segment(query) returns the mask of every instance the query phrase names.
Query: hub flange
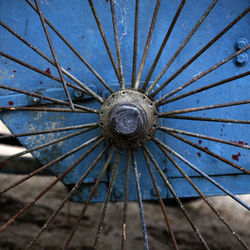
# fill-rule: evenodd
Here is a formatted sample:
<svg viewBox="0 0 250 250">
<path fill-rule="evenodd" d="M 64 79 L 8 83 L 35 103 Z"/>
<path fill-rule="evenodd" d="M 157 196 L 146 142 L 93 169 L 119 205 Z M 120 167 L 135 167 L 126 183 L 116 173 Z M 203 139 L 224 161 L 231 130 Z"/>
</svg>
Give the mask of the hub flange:
<svg viewBox="0 0 250 250">
<path fill-rule="evenodd" d="M 136 148 L 146 143 L 153 135 L 156 129 L 158 120 L 157 115 L 157 110 L 153 102 L 147 96 L 140 92 L 133 90 L 123 90 L 115 93 L 108 97 L 103 104 L 100 110 L 99 117 L 99 125 L 101 129 L 103 135 L 111 141 L 118 147 L 123 148 Z"/>
</svg>

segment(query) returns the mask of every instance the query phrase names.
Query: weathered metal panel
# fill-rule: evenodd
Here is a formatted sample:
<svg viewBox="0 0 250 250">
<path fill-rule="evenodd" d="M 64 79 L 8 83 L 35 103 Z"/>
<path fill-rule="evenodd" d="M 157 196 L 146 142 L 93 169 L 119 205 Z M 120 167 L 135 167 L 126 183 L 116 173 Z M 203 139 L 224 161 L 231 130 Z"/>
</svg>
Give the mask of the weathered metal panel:
<svg viewBox="0 0 250 250">
<path fill-rule="evenodd" d="M 118 83 L 87 1 L 63 1 L 43 0 L 41 6 L 45 15 L 112 87 Z M 201 48 L 245 9 L 249 4 L 248 0 L 231 0 L 218 3 L 158 84 L 163 83 Z M 208 174 L 213 176 L 235 193 L 242 193 L 249 192 L 249 176 L 239 175 L 240 171 L 194 148 L 160 132 L 157 132 L 161 139 L 195 165 Z M 207 51 L 167 86 L 157 97 L 165 94 L 236 51 L 236 43 L 241 37 L 250 40 L 249 27 L 250 20 L 248 14 L 234 26 Z M 13 133 L 17 133 L 80 124 L 88 122 L 96 122 L 96 115 L 60 113 L 24 112 L 1 112 L 0 117 Z M 0 0 L 0 19 L 37 47 L 47 55 L 51 57 L 49 49 L 38 15 L 23 1 L 14 0 L 10 1 Z M 13 87 L 40 93 L 60 99 L 65 100 L 65 95 L 60 83 L 54 81 L 0 56 L 0 83 Z M 165 111 L 249 99 L 249 76 L 232 82 L 163 106 L 161 111 Z M 249 126 L 237 124 L 202 122 L 171 119 L 164 120 L 160 119 L 164 126 L 180 129 L 243 143 L 250 143 Z M 157 76 L 206 9 L 211 1 L 192 0 L 187 2 L 168 42 L 152 78 Z M 130 84 L 132 72 L 133 30 L 134 14 L 134 0 L 116 0 L 118 27 L 120 37 L 122 60 L 126 85 Z M 94 86 L 97 92 L 105 97 L 107 93 L 98 81 L 55 34 L 51 32 L 52 37 L 61 65 L 80 80 L 90 86 Z M 4 29 L 0 27 L 0 50 L 36 66 L 46 72 L 57 76 L 56 69 Z M 141 79 L 145 79 L 178 6 L 178 1 L 162 1 L 145 67 Z M 245 168 L 250 169 L 250 152 L 236 147 L 185 137 Z M 97 129 L 89 133 L 79 136 L 37 152 L 33 154 L 42 164 L 46 163 L 77 146 L 101 132 Z M 249 62 L 240 64 L 232 60 L 187 88 L 186 92 L 223 79 L 245 72 L 249 69 Z M 147 144 L 155 155 L 160 165 L 175 187 L 179 196 L 187 197 L 197 195 L 189 189 L 180 174 L 171 164 L 153 143 Z M 250 104 L 239 106 L 188 113 L 188 115 L 207 117 L 217 117 L 250 120 Z M 138 58 L 141 59 L 148 31 L 153 13 L 151 0 L 145 0 L 141 5 L 139 24 Z M 115 55 L 115 45 L 109 4 L 104 1 L 95 1 L 96 8 L 112 51 Z M 0 105 L 5 106 L 34 105 L 32 98 L 6 90 L 0 89 Z M 138 157 L 138 167 L 140 174 L 140 181 L 144 199 L 155 199 L 154 195 L 148 187 L 153 186 L 141 152 Z M 61 132 L 38 136 L 24 137 L 20 138 L 20 142 L 28 148 L 53 140 L 70 132 Z M 188 175 L 194 178 L 208 195 L 216 195 L 221 194 L 217 188 L 208 185 L 207 181 L 200 179 L 198 174 L 177 160 Z M 76 183 L 86 166 L 97 156 L 97 152 L 91 155 L 63 180 L 67 184 Z M 112 200 L 122 199 L 123 188 L 125 180 L 125 155 L 119 168 L 117 182 Z M 59 174 L 86 151 L 84 149 L 51 168 L 52 172 Z M 77 196 L 75 200 L 84 200 L 91 184 L 91 180 Z M 106 184 L 103 184 L 94 201 L 104 201 Z M 169 196 L 168 191 L 158 175 L 156 174 L 164 198 Z M 84 100 L 85 96 L 80 103 L 93 108 L 99 107 L 94 100 Z M 103 160 L 89 178 L 96 178 L 104 161 Z M 129 191 L 129 199 L 136 199 L 136 190 L 132 187 Z M 135 186 L 134 178 L 131 170 L 130 187 Z M 109 179 L 107 174 L 103 181 L 107 184 Z M 74 92 L 70 89 L 72 97 Z"/>
</svg>

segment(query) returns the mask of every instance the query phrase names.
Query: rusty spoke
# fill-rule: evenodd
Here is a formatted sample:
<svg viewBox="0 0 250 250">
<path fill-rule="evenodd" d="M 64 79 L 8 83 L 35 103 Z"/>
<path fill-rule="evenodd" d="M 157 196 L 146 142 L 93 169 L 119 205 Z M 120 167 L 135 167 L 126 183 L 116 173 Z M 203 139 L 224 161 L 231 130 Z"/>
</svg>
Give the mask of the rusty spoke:
<svg viewBox="0 0 250 250">
<path fill-rule="evenodd" d="M 111 178 L 109 184 L 105 201 L 103 207 L 102 212 L 98 226 L 98 228 L 95 239 L 93 247 L 93 249 L 97 249 L 98 245 L 101 235 L 102 230 L 105 217 L 108 205 L 110 201 L 112 191 L 116 176 L 118 168 L 120 162 L 120 158 L 121 156 L 122 150 L 119 150 L 119 151 L 116 157 L 115 165 L 112 171 Z"/>
<path fill-rule="evenodd" d="M 250 48 L 250 44 L 246 46 L 243 49 L 239 50 L 226 58 L 222 60 L 216 64 L 204 71 L 200 73 L 195 76 L 190 80 L 186 82 L 172 91 L 168 93 L 156 101 L 156 104 L 159 105 L 163 105 L 163 102 L 168 98 L 173 95 L 182 90 L 196 81 L 200 79 L 206 75 L 217 69 L 237 56 L 243 52 L 248 50 Z"/>
<path fill-rule="evenodd" d="M 45 107 L 12 107 L 0 106 L 0 111 L 30 111 L 47 112 L 58 112 L 83 113 L 94 113 L 98 114 L 98 112 L 97 110 L 85 107 L 84 106 L 84 110 L 82 109 L 74 109 L 74 110 L 66 108 L 52 108 L 44 106 Z"/>
<path fill-rule="evenodd" d="M 8 90 L 15 92 L 24 94 L 28 96 L 39 98 L 41 100 L 47 100 L 54 104 L 58 104 L 67 105 L 67 102 L 54 98 L 46 96 L 43 95 L 35 92 L 32 92 L 19 89 L 11 87 L 1 84 L 0 83 L 0 88 Z M 79 109 L 84 109 L 86 108 L 81 105 L 75 104 L 75 108 L 76 107 Z"/>
<path fill-rule="evenodd" d="M 42 130 L 33 131 L 24 133 L 12 134 L 1 135 L 0 137 L 0 141 L 6 139 L 8 139 L 22 137 L 35 135 L 44 134 L 58 132 L 73 130 L 86 128 L 91 127 L 98 127 L 98 124 L 96 123 L 90 123 L 88 124 L 78 125 L 63 127 L 56 128 L 52 129 Z"/>
<path fill-rule="evenodd" d="M 183 170 L 177 163 L 170 155 L 165 149 L 160 146 L 161 151 L 162 151 L 175 167 L 190 184 L 199 195 L 221 221 L 228 229 L 232 234 L 240 243 L 245 249 L 249 249 L 248 248 L 246 244 L 240 237 L 232 228 L 228 223 L 227 221 L 214 206 L 209 200 L 207 196 L 206 197 L 202 191 L 198 188 L 192 180 Z"/>
<path fill-rule="evenodd" d="M 158 138 L 154 137 L 153 140 L 156 144 L 156 145 L 160 147 L 160 146 L 179 159 L 188 166 L 207 180 L 214 185 L 219 189 L 236 201 L 248 210 L 250 210 L 250 207 L 244 202 L 231 192 L 225 188 L 208 175 L 203 171 L 198 168 L 183 157 L 178 153 L 164 143 L 160 140 Z"/>
<path fill-rule="evenodd" d="M 59 138 L 48 142 L 34 147 L 23 151 L 10 156 L 4 158 L 0 160 L 0 163 L 3 163 L 10 160 L 27 154 L 38 150 L 52 145 L 63 141 L 81 134 L 89 131 L 97 127 L 89 127 L 91 128 L 86 128 L 80 131 L 76 132 L 73 133 Z M 0 190 L 0 194 L 2 193 Z"/>
<path fill-rule="evenodd" d="M 156 21 L 160 6 L 161 2 L 161 0 L 157 0 L 154 11 L 151 23 L 148 34 L 147 39 L 144 50 L 140 65 L 137 76 L 134 86 L 134 90 L 135 88 L 137 90 L 139 87 L 142 74 L 143 69 L 145 64 L 147 55 L 148 53 L 149 47 L 151 42 L 154 29 Z"/>
<path fill-rule="evenodd" d="M 173 19 L 167 32 L 159 50 L 156 57 L 155 58 L 150 70 L 145 81 L 143 85 L 142 90 L 145 91 L 153 73 L 158 62 L 167 43 L 175 25 L 185 4 L 186 0 L 182 0 L 177 10 Z"/>
<path fill-rule="evenodd" d="M 198 121 L 202 121 L 215 122 L 232 123 L 246 124 L 250 124 L 250 121 L 246 120 L 227 119 L 219 118 L 200 117 L 186 116 L 170 115 L 166 117 L 169 119 L 178 119 Z"/>
<path fill-rule="evenodd" d="M 130 168 L 131 154 L 130 150 L 127 150 L 127 157 L 126 174 L 126 183 L 124 189 L 124 203 L 123 214 L 122 231 L 122 237 L 121 250 L 125 250 L 126 249 L 127 231 L 127 214 L 128 200 L 128 196 L 129 182 Z"/>
<path fill-rule="evenodd" d="M 250 171 L 238 165 L 215 153 L 204 147 L 202 147 L 199 145 L 195 143 L 191 142 L 191 141 L 176 134 L 171 132 L 166 132 L 170 135 L 198 149 L 201 151 L 205 152 L 206 154 L 210 155 L 215 158 L 237 169 L 247 174 L 250 174 Z"/>
<path fill-rule="evenodd" d="M 69 102 L 69 104 L 72 110 L 76 109 L 75 108 L 73 103 L 69 92 L 67 86 L 67 84 L 63 76 L 63 75 L 60 64 L 59 63 L 55 50 L 47 28 L 47 26 L 45 22 L 43 14 L 39 4 L 38 0 L 34 0 L 36 5 L 39 16 L 43 27 L 44 32 L 46 36 L 49 46 L 55 62 L 60 78 L 62 84 Z"/>
<path fill-rule="evenodd" d="M 31 65 L 27 63 L 12 56 L 2 52 L 3 51 L 0 51 L 0 55 L 13 61 L 23 66 L 41 74 L 56 81 L 60 82 L 60 78 L 54 76 L 46 72 Z M 77 84 L 81 87 L 75 86 L 75 85 L 68 82 L 67 81 L 67 85 L 73 88 L 82 92 L 84 92 L 84 88 L 86 93 L 87 90 L 87 94 L 88 93 L 96 99 L 99 103 L 103 103 L 103 99 L 88 88 L 80 83 Z M 79 107 L 79 105 L 76 106 Z M 4 84 L 3 86 L 5 86 Z"/>
<path fill-rule="evenodd" d="M 118 64 L 119 76 L 119 80 L 121 87 L 121 89 L 125 89 L 124 77 L 123 73 L 122 62 L 121 56 L 120 43 L 118 34 L 117 25 L 116 15 L 115 13 L 114 0 L 110 0 L 110 4 L 112 17 L 113 28 L 115 40 L 116 47 L 116 51 Z"/>
<path fill-rule="evenodd" d="M 96 137 L 95 140 L 92 139 L 85 143 L 85 147 L 99 139 L 101 139 L 99 141 L 95 143 L 95 145 L 85 152 L 85 154 L 81 157 L 74 163 L 65 171 L 60 175 L 51 183 L 47 186 L 30 202 L 20 210 L 2 226 L 0 228 L 0 233 L 3 231 L 11 224 L 20 216 L 24 213 L 33 205 L 44 195 L 61 180 L 76 167 L 79 163 L 101 143 L 104 139 L 105 138 Z"/>
<path fill-rule="evenodd" d="M 88 199 L 85 203 L 81 212 L 78 218 L 66 240 L 65 243 L 62 248 L 63 250 L 68 249 L 69 246 L 78 227 L 88 207 L 91 200 L 95 194 L 99 185 L 100 182 L 109 165 L 114 154 L 115 148 L 116 147 L 113 147 L 105 163 L 103 168 L 98 177 L 88 197 Z"/>
<path fill-rule="evenodd" d="M 166 105 L 164 104 L 170 103 L 177 100 L 187 97 L 200 92 L 210 89 L 215 87 L 220 86 L 224 84 L 238 79 L 249 75 L 250 73 L 250 71 L 248 71 L 241 74 L 224 79 L 215 83 L 211 84 L 208 85 L 197 89 L 192 91 L 190 91 L 181 95 L 168 99 L 161 103 L 163 104 Z"/>
<path fill-rule="evenodd" d="M 51 65 L 56 66 L 55 62 L 41 51 L 15 31 L 12 29 L 7 25 L 1 21 L 0 20 L 0 25 L 10 32 L 12 34 L 26 45 L 51 64 Z M 97 78 L 109 91 L 112 91 L 109 86 L 105 86 L 107 85 L 106 83 L 101 77 L 86 61 L 72 46 L 72 45 L 67 42 L 63 36 L 61 38 L 61 35 L 49 21 L 45 18 L 46 23 L 52 28 L 55 32 L 73 51 L 81 60 L 87 64 L 85 64 Z M 92 95 L 92 92 L 89 88 L 90 92 L 86 90 L 85 89 L 87 89 L 87 86 L 85 85 L 76 78 L 65 69 L 61 67 L 63 74 L 67 76 L 76 83 L 80 83 L 80 85 L 84 85 L 84 91 L 85 92 L 91 95 Z M 36 8 L 32 3 L 28 3 L 31 4 L 33 9 L 36 10 Z M 26 0 L 27 3 L 30 0 Z M 67 85 L 69 85 L 68 82 Z"/>
<path fill-rule="evenodd" d="M 168 133 L 176 133 L 198 138 L 203 139 L 209 140 L 215 142 L 226 144 L 242 148 L 250 150 L 250 146 L 243 143 L 237 143 L 236 141 L 232 140 L 226 140 L 214 137 L 204 135 L 181 130 L 167 127 L 159 126 L 158 129 Z"/>
<path fill-rule="evenodd" d="M 120 83 L 120 76 L 116 65 L 115 60 L 113 56 L 107 40 L 103 29 L 101 23 L 99 19 L 95 8 L 92 0 L 88 0 L 90 6 L 96 22 L 100 33 L 102 37 L 104 44 L 108 54 L 114 70 L 118 80 Z"/>
<path fill-rule="evenodd" d="M 229 30 L 240 20 L 249 12 L 250 7 L 249 7 L 245 10 L 236 18 L 227 26 L 219 33 L 208 43 L 201 49 L 188 61 L 178 70 L 166 81 L 161 85 L 161 87 L 156 90 L 153 95 L 156 95 L 160 90 L 166 86 L 174 79 L 184 70 L 200 56 L 210 47 L 220 38 Z"/>
<path fill-rule="evenodd" d="M 109 145 L 103 149 L 93 162 L 89 167 L 84 173 L 81 177 L 80 179 L 68 193 L 60 204 L 57 208 L 58 209 L 54 210 L 46 221 L 43 226 L 39 231 L 27 245 L 25 249 L 28 249 L 32 247 L 41 235 L 49 226 L 57 215 L 72 196 L 79 188 L 82 184 L 84 180 L 94 168 L 103 156 L 107 151 L 109 147 Z M 101 143 L 103 139 L 100 139 L 100 143 L 97 145 L 92 146 L 91 150 L 90 148 L 88 154 L 92 152 L 96 146 L 97 146 Z M 77 161 L 80 161 L 84 159 L 87 152 Z"/>
<path fill-rule="evenodd" d="M 51 161 L 27 175 L 15 182 L 6 187 L 1 190 L 0 191 L 0 195 L 1 195 L 6 192 L 20 184 L 41 172 L 47 169 L 51 166 L 59 162 L 78 151 L 85 147 L 85 143 L 84 143 L 80 145 L 72 150 L 71 150 L 55 159 Z M 73 134 L 64 137 L 57 140 L 57 142 L 68 139 L 69 138 L 88 131 L 91 129 L 87 128 L 76 133 L 71 133 Z M 38 149 L 43 148 L 45 144 L 44 144 L 42 145 L 41 145 L 26 151 L 20 153 L 20 155 L 23 155 Z M 17 154 L 14 155 L 9 157 L 4 161 L 17 157 Z M 46 144 L 47 147 L 49 143 L 55 143 L 56 140 Z M 91 140 L 95 140 L 95 136 L 94 138 Z"/>
<path fill-rule="evenodd" d="M 172 56 L 163 69 L 153 82 L 148 89 L 147 88 L 146 94 L 149 94 L 153 89 L 162 77 L 166 72 L 169 67 L 170 67 L 182 50 L 193 36 L 203 22 L 207 17 L 214 7 L 218 1 L 219 0 L 213 0 L 213 1 L 203 14 L 202 16 L 191 31 L 187 36 L 183 42 L 180 46 L 176 51 L 174 55 Z M 154 97 L 154 92 L 153 95 Z"/>
<path fill-rule="evenodd" d="M 135 153 L 133 150 L 131 154 L 132 156 L 132 162 L 134 173 L 136 185 L 136 189 L 137 195 L 138 203 L 140 214 L 142 228 L 144 241 L 145 249 L 148 250 L 149 250 L 149 246 L 147 233 L 146 224 L 144 216 L 144 210 L 142 200 L 141 188 L 140 187 L 139 176 L 136 159 Z"/>
<path fill-rule="evenodd" d="M 145 146 L 143 148 L 143 152 L 146 163 L 149 170 L 154 187 L 158 197 L 162 212 L 167 226 L 171 237 L 172 242 L 176 250 L 180 249 L 179 248 L 177 243 L 176 240 L 174 233 L 171 226 L 170 221 L 167 214 L 166 206 L 165 206 L 162 198 L 161 195 L 160 191 L 158 187 L 156 179 L 153 172 L 152 167 L 149 160 L 148 154 L 150 153 L 149 149 Z M 151 153 L 151 157 L 153 157 L 152 155 Z"/>
<path fill-rule="evenodd" d="M 198 107 L 194 108 L 190 108 L 179 110 L 165 112 L 159 113 L 159 117 L 168 117 L 168 115 L 181 114 L 185 113 L 201 111 L 205 110 L 221 108 L 225 107 L 229 107 L 234 106 L 248 104 L 250 103 L 250 99 L 248 100 L 236 101 L 234 102 L 218 104 L 205 106 Z"/>
<path fill-rule="evenodd" d="M 149 151 L 147 151 L 147 154 L 153 164 L 163 180 L 166 185 L 176 201 L 178 205 L 182 211 L 184 215 L 188 221 L 194 232 L 199 240 L 203 245 L 205 248 L 206 249 L 210 249 L 207 244 L 200 232 L 200 230 L 195 226 L 193 221 L 189 215 L 181 201 L 176 193 L 173 188 L 169 181 L 161 169 L 157 162 Z"/>
<path fill-rule="evenodd" d="M 133 55 L 132 78 L 132 82 L 131 87 L 133 88 L 135 87 L 136 75 L 137 57 L 138 38 L 138 28 L 139 10 L 139 0 L 136 0 L 135 11 L 134 31 L 134 35 L 133 50 Z"/>
</svg>

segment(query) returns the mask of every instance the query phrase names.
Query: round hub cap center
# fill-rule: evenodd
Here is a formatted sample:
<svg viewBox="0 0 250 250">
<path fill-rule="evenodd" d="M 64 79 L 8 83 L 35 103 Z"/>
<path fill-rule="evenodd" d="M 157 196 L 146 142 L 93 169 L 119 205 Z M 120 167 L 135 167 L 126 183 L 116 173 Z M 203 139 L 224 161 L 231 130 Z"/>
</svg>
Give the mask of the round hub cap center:
<svg viewBox="0 0 250 250">
<path fill-rule="evenodd" d="M 141 108 L 132 104 L 126 103 L 122 104 L 119 104 L 112 109 L 110 114 L 110 118 L 111 126 L 114 132 L 120 135 L 130 137 L 139 135 L 143 133 L 144 133 L 147 121 L 147 116 L 144 110 Z"/>
<path fill-rule="evenodd" d="M 126 149 L 135 148 L 139 147 L 147 143 L 152 137 L 157 127 L 158 118 L 157 113 L 157 109 L 153 102 L 147 96 L 142 93 L 138 91 L 126 89 L 127 90 L 122 90 L 112 94 L 105 100 L 100 110 L 99 115 L 99 125 L 102 133 L 110 142 L 114 143 L 117 147 Z"/>
</svg>

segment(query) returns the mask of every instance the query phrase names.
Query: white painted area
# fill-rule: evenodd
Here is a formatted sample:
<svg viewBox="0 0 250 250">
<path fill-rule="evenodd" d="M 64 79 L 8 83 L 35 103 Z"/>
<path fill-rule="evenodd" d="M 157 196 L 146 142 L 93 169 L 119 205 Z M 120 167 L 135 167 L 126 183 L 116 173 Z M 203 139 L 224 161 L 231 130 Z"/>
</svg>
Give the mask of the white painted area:
<svg viewBox="0 0 250 250">
<path fill-rule="evenodd" d="M 2 156 L 7 157 L 21 152 L 25 150 L 25 148 L 23 147 L 14 146 L 10 146 L 5 144 L 0 144 L 0 157 Z M 11 134 L 11 133 L 8 129 L 3 123 L 0 119 L 0 134 Z M 27 157 L 29 158 L 33 156 L 31 154 L 27 154 L 21 157 Z"/>
<path fill-rule="evenodd" d="M 10 134 L 10 132 L 6 126 L 5 126 L 1 120 L 0 121 L 0 133 L 9 134 Z"/>
<path fill-rule="evenodd" d="M 5 144 L 0 144 L 0 157 L 2 156 L 7 157 L 21 152 L 25 150 L 25 148 L 23 147 L 14 146 L 10 146 Z M 29 157 L 29 158 L 33 156 L 29 153 L 30 154 L 27 154 L 21 157 Z"/>
</svg>

